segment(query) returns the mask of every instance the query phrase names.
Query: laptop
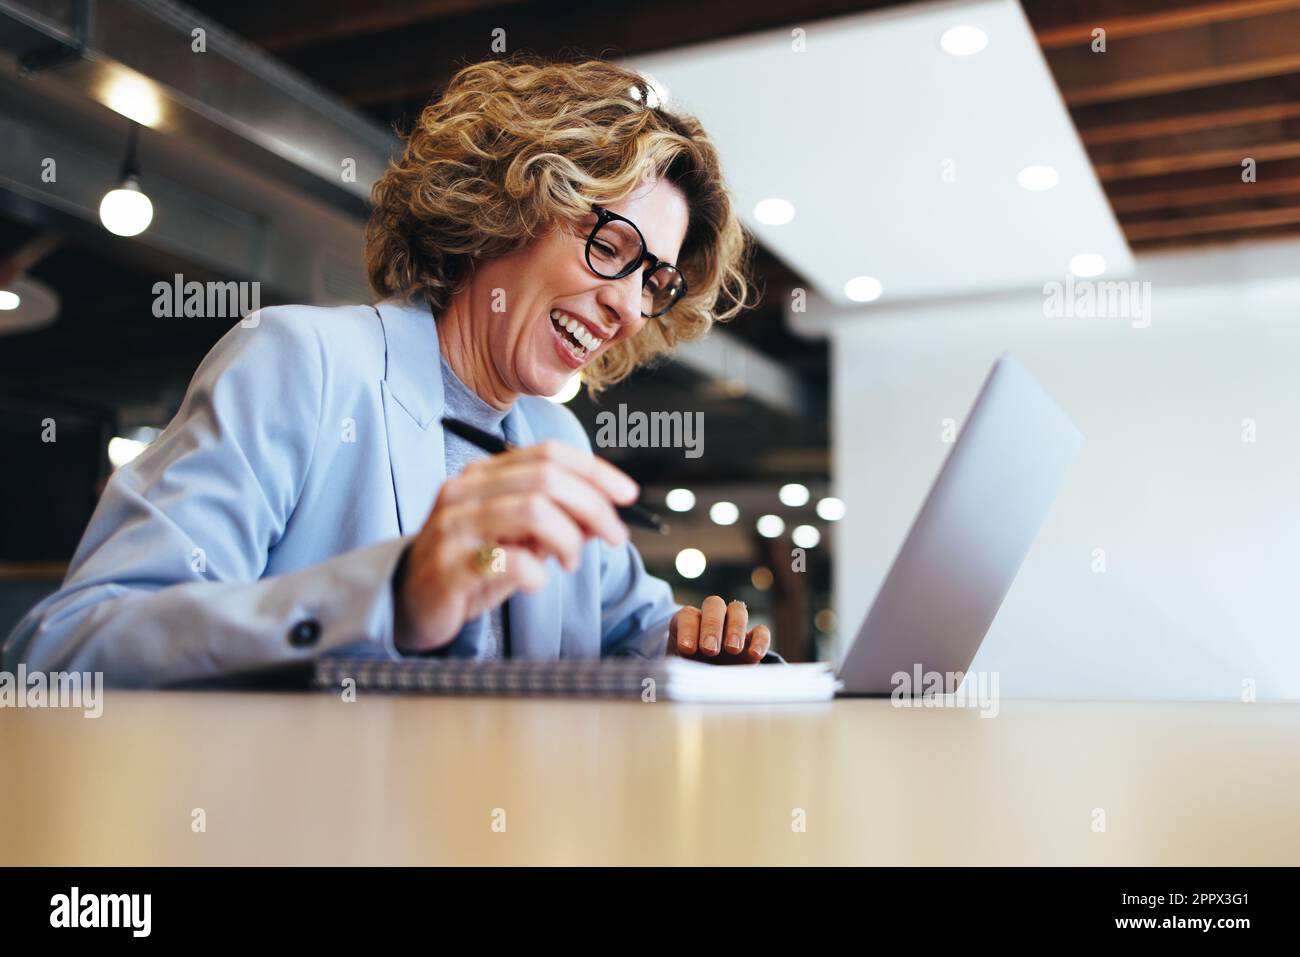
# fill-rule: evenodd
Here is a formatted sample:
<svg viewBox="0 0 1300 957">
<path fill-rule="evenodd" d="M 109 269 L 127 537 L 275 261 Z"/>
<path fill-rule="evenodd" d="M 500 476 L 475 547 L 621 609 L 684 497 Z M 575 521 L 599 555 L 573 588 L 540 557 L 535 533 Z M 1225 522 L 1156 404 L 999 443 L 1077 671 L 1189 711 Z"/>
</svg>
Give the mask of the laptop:
<svg viewBox="0 0 1300 957">
<path fill-rule="evenodd" d="M 842 695 L 893 695 L 905 683 L 895 675 L 906 674 L 909 694 L 956 692 L 1042 525 L 1084 440 L 1081 432 L 1016 359 L 1005 353 L 993 366 L 956 441 L 837 671 Z M 911 676 L 942 675 L 939 686 L 927 681 L 919 688 Z"/>
</svg>

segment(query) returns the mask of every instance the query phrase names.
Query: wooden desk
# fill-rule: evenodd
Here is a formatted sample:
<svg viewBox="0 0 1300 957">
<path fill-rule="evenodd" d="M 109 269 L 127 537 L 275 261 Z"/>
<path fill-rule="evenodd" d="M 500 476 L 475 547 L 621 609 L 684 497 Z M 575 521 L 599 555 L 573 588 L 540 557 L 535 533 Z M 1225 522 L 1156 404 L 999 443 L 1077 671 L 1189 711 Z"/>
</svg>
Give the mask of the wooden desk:
<svg viewBox="0 0 1300 957">
<path fill-rule="evenodd" d="M 627 702 L 363 697 L 351 705 L 332 696 L 109 692 L 100 720 L 69 711 L 0 710 L 0 864 L 893 864 L 1298 864 L 1300 855 L 1300 705 L 1003 701 L 996 719 L 965 710 L 895 709 L 886 701 L 849 700 L 815 707 L 733 708 Z M 206 833 L 190 830 L 194 808 L 206 811 Z M 796 808 L 806 813 L 806 832 L 791 830 Z M 504 809 L 506 831 L 493 832 L 494 809 Z M 1096 808 L 1105 810 L 1105 833 L 1093 832 Z"/>
</svg>

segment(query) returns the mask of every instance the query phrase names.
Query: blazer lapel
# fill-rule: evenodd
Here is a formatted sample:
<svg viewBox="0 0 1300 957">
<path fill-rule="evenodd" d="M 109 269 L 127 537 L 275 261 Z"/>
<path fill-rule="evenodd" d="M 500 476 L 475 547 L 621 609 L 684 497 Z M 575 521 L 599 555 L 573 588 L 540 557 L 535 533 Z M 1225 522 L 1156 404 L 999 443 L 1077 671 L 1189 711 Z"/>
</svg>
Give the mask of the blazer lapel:
<svg viewBox="0 0 1300 957">
<path fill-rule="evenodd" d="M 508 599 L 509 626 L 511 641 L 511 657 L 535 660 L 554 660 L 561 657 L 562 589 L 565 571 L 553 557 L 546 561 L 548 575 L 546 586 L 533 593 L 517 592 Z M 536 441 L 533 432 L 522 410 L 523 401 L 517 401 L 502 423 L 506 439 L 516 445 L 526 445 Z"/>
<path fill-rule="evenodd" d="M 411 306 L 390 299 L 376 305 L 386 342 L 385 377 L 381 385 L 391 472 L 402 535 L 415 534 L 423 526 L 446 474 L 444 438 L 440 421 L 444 398 L 436 324 L 427 306 Z"/>
</svg>

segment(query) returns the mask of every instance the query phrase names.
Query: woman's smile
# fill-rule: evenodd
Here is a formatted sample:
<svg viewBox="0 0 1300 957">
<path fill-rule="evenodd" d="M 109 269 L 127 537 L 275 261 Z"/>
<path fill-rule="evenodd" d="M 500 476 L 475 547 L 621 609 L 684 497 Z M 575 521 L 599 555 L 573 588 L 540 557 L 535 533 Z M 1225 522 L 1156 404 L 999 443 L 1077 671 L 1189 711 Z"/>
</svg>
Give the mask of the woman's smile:
<svg viewBox="0 0 1300 957">
<path fill-rule="evenodd" d="M 549 318 L 552 334 L 552 338 L 556 345 L 557 353 L 565 364 L 574 369 L 581 368 L 608 340 L 597 335 L 586 322 L 580 320 L 566 311 L 556 308 L 550 311 Z"/>
</svg>

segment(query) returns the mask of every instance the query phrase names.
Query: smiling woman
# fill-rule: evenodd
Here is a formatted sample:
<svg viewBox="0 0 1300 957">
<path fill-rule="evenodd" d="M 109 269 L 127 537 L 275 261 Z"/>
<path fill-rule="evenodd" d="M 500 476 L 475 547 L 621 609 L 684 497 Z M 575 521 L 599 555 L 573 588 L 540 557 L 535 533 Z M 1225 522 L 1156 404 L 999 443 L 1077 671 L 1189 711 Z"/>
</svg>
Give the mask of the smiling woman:
<svg viewBox="0 0 1300 957">
<path fill-rule="evenodd" d="M 155 442 L 111 478 L 59 591 L 31 610 L 5 644 L 5 661 L 52 669 L 102 671 L 114 683 L 159 684 L 238 672 L 321 654 L 551 659 L 678 654 L 718 663 L 757 663 L 768 653 L 771 637 L 764 625 L 750 627 L 746 605 L 711 595 L 697 607 L 678 607 L 667 583 L 649 575 L 617 511 L 638 497 L 631 477 L 591 454 L 591 442 L 570 410 L 545 400 L 578 374 L 594 393 L 749 305 L 748 242 L 733 211 L 716 150 L 696 120 L 650 105 L 643 77 L 602 60 L 563 65 L 514 58 L 465 66 L 423 114 L 374 190 L 364 256 L 378 304 L 327 309 L 288 305 L 259 310 L 226 333 L 200 365 L 175 419 Z M 456 419 L 511 446 L 494 456 L 439 423 Z"/>
<path fill-rule="evenodd" d="M 427 296 L 436 314 L 468 283 L 474 264 L 515 254 L 536 239 L 557 230 L 555 254 L 570 260 L 565 240 L 584 241 L 600 217 L 593 204 L 621 213 L 632 207 L 650 250 L 678 266 L 690 286 L 663 319 L 602 349 L 583 366 L 583 380 L 594 392 L 625 377 L 637 366 L 707 333 L 712 321 L 732 318 L 747 305 L 751 290 L 746 274 L 747 241 L 727 194 L 716 149 L 695 118 L 644 105 L 645 80 L 636 73 L 598 59 L 578 64 L 548 64 L 520 57 L 470 65 L 455 75 L 443 97 L 425 109 L 408 138 L 403 157 L 392 165 L 373 190 L 374 212 L 367 231 L 366 260 L 372 286 L 381 296 Z M 510 286 L 504 286 L 506 309 L 515 311 Z M 604 228 L 600 239 L 630 234 Z M 656 180 L 670 184 L 657 191 L 645 185 Z M 684 236 L 674 234 L 687 218 Z"/>
</svg>

